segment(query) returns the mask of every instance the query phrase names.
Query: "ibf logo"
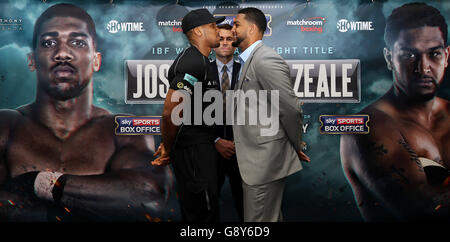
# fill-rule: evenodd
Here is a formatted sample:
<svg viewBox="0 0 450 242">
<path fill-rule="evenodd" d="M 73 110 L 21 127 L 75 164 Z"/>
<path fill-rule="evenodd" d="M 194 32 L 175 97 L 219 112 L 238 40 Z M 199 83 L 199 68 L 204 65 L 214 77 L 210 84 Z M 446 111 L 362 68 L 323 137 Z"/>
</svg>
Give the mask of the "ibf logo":
<svg viewBox="0 0 450 242">
<path fill-rule="evenodd" d="M 340 19 L 337 24 L 337 29 L 341 32 L 346 32 L 350 30 L 353 31 L 370 31 L 374 30 L 372 21 L 349 21 L 346 19 Z"/>
<path fill-rule="evenodd" d="M 143 22 L 119 22 L 116 20 L 112 20 L 108 22 L 107 27 L 106 27 L 109 32 L 114 34 L 120 31 L 127 32 L 142 32 L 146 30 L 143 27 Z"/>
<path fill-rule="evenodd" d="M 173 61 L 174 60 L 125 60 L 125 103 L 130 104 L 163 104 L 169 88 L 168 72 Z"/>
</svg>

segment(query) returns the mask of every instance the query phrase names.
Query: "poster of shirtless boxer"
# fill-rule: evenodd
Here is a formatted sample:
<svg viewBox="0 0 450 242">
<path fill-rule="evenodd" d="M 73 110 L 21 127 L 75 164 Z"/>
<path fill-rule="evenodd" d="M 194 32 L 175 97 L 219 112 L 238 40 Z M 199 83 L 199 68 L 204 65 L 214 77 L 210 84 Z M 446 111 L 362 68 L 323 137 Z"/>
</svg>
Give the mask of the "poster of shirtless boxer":
<svg viewBox="0 0 450 242">
<path fill-rule="evenodd" d="M 311 158 L 311 163 L 302 163 L 303 170 L 287 177 L 282 208 L 285 222 L 449 221 L 450 122 L 449 117 L 450 84 L 448 34 L 450 14 L 450 1 L 381 0 L 377 1 L 320 0 L 288 1 L 69 1 L 22 1 L 0 1 L 0 222 L 31 221 L 56 222 L 87 221 L 181 222 L 180 204 L 171 165 L 164 167 L 151 165 L 162 139 L 159 132 L 144 134 L 145 119 L 159 120 L 169 87 L 168 72 L 175 58 L 190 45 L 182 29 L 182 19 L 191 10 L 205 8 L 215 17 L 225 17 L 224 23 L 233 26 L 238 10 L 249 7 L 259 8 L 265 14 L 267 25 L 262 41 L 284 59 L 289 67 L 295 95 L 303 102 L 303 152 Z M 220 222 L 240 222 L 229 183 L 225 181 L 219 197 Z M 233 55 L 235 62 L 239 62 L 240 49 L 236 48 Z M 217 53 L 210 51 L 209 60 L 214 61 Z"/>
</svg>

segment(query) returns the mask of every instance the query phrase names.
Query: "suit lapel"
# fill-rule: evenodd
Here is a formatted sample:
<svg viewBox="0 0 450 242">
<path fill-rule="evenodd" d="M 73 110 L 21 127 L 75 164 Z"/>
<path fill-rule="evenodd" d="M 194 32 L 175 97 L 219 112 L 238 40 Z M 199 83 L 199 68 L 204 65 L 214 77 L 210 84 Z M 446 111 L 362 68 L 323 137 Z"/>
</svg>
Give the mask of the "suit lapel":
<svg viewBox="0 0 450 242">
<path fill-rule="evenodd" d="M 260 48 L 264 45 L 263 44 L 262 42 L 255 47 L 249 57 L 245 63 L 243 67 L 241 65 L 242 70 L 241 75 L 240 73 L 237 89 L 235 86 L 235 90 L 237 90 L 241 89 L 243 82 L 243 80 L 245 76 L 251 62 L 254 55 L 258 50 Z"/>
<path fill-rule="evenodd" d="M 214 61 L 210 62 L 210 68 L 212 69 L 211 72 L 212 70 L 212 75 L 216 77 L 217 79 L 217 84 L 218 82 L 217 89 L 217 90 L 221 91 L 220 86 L 221 84 L 219 75 L 217 67 L 217 63 L 214 59 Z"/>
<path fill-rule="evenodd" d="M 243 67 L 241 64 L 242 71 L 239 77 L 239 79 L 236 86 L 235 85 L 234 90 L 240 90 L 242 87 L 243 81 L 250 64 L 254 55 L 263 45 L 263 43 L 261 42 L 255 47 L 247 60 L 244 65 Z M 238 101 L 234 102 L 234 110 L 236 110 L 237 106 L 237 102 Z"/>
<path fill-rule="evenodd" d="M 234 61 L 233 66 L 232 81 L 231 86 L 231 90 L 233 90 L 237 81 L 237 80 L 241 66 L 239 62 Z"/>
</svg>

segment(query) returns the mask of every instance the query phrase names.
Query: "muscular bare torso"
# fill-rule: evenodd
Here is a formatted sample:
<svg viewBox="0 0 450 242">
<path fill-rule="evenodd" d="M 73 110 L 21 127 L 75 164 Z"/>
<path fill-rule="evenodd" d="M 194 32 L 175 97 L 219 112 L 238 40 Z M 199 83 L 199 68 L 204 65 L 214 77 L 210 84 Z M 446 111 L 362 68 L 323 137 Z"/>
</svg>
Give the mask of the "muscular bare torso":
<svg viewBox="0 0 450 242">
<path fill-rule="evenodd" d="M 116 140 L 114 132 L 114 115 L 109 114 L 104 110 L 63 139 L 58 137 L 47 127 L 29 116 L 27 110 L 20 110 L 16 111 L 10 110 L 3 113 L 2 122 L 6 122 L 9 124 L 0 133 L 1 139 L 5 142 L 3 145 L 3 156 L 4 162 L 8 168 L 8 176 L 13 177 L 31 171 L 43 171 L 48 170 L 77 175 L 88 175 L 103 174 L 108 167 L 109 162 L 116 150 Z"/>
<path fill-rule="evenodd" d="M 390 128 L 398 130 L 405 139 L 415 153 L 420 157 L 424 157 L 437 162 L 449 169 L 450 167 L 450 105 L 447 100 L 437 97 L 433 109 L 429 124 L 422 124 L 415 116 L 405 115 L 402 111 L 395 108 L 388 102 L 384 100 L 381 100 L 362 111 L 367 113 L 382 112 L 386 115 L 386 123 L 380 122 L 382 119 L 373 119 L 376 121 L 371 123 L 371 126 L 381 126 L 381 128 L 385 125 L 391 126 Z M 387 133 L 388 137 L 391 134 Z"/>
<path fill-rule="evenodd" d="M 352 186 L 358 207 L 366 220 L 388 220 L 420 216 L 427 216 L 434 213 L 434 208 L 444 200 L 449 188 L 435 187 L 428 185 L 426 174 L 419 158 L 425 158 L 433 161 L 443 166 L 448 170 L 450 169 L 450 106 L 448 101 L 440 98 L 436 98 L 431 114 L 426 121 L 420 119 L 418 113 L 412 113 L 407 110 L 395 107 L 388 98 L 383 97 L 360 112 L 370 116 L 369 126 L 371 134 L 365 135 L 342 135 L 341 140 L 341 159 L 344 170 L 349 181 Z"/>
<path fill-rule="evenodd" d="M 63 207 L 70 208 L 70 218 L 77 220 L 142 220 L 148 219 L 142 215 L 146 212 L 154 216 L 163 214 L 172 184 L 172 176 L 169 167 L 155 167 L 151 166 L 154 149 L 154 136 L 123 136 L 115 135 L 116 124 L 114 115 L 103 109 L 91 106 L 90 115 L 84 122 L 72 122 L 75 113 L 71 112 L 67 122 L 63 123 L 64 119 L 41 122 L 37 114 L 43 113 L 33 112 L 32 104 L 16 110 L 0 110 L 0 203 L 12 199 L 17 204 L 28 209 L 14 210 L 15 206 L 10 207 L 0 210 L 0 219 L 3 215 L 12 220 L 36 221 L 47 220 L 46 216 L 53 211 L 53 205 L 49 207 L 47 203 L 33 195 L 33 184 L 27 180 L 32 171 L 56 171 L 66 174 L 63 193 L 56 207 L 58 214 L 65 214 Z M 33 212 L 30 219 L 26 215 L 29 211 Z M 154 202 L 162 206 L 153 206 Z"/>
</svg>

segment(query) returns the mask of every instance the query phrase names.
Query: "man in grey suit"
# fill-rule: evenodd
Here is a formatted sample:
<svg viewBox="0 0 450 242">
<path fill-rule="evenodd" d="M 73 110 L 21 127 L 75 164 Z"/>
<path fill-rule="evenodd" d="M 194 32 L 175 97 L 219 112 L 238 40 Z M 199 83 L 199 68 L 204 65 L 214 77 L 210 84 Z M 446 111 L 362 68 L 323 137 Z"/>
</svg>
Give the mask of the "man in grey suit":
<svg viewBox="0 0 450 242">
<path fill-rule="evenodd" d="M 239 120 L 239 115 L 243 114 L 251 119 L 250 115 L 255 114 L 257 109 L 261 112 L 261 104 L 272 110 L 271 115 L 279 115 L 275 118 L 278 125 L 265 125 L 261 122 L 255 125 L 233 125 L 234 140 L 239 168 L 243 181 L 244 213 L 244 222 L 261 222 L 282 221 L 281 207 L 286 177 L 302 169 L 300 159 L 310 163 L 309 157 L 302 152 L 301 137 L 303 118 L 300 101 L 294 94 L 289 68 L 285 61 L 272 48 L 261 43 L 267 23 L 264 13 L 257 8 L 246 8 L 240 10 L 234 21 L 233 32 L 236 38 L 233 45 L 241 48 L 242 52 L 239 57 L 242 67 L 238 82 L 234 90 L 241 93 L 255 92 L 259 97 L 258 105 L 250 105 L 251 101 L 246 102 L 245 95 L 237 95 L 237 100 L 234 109 L 235 120 Z M 267 90 L 268 99 L 261 102 L 260 92 Z M 274 93 L 279 97 L 274 97 Z"/>
</svg>

